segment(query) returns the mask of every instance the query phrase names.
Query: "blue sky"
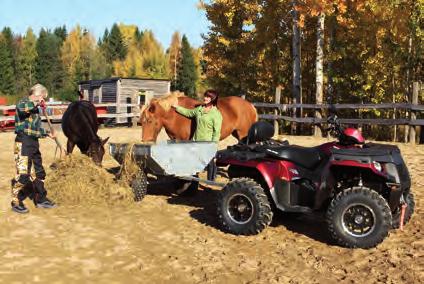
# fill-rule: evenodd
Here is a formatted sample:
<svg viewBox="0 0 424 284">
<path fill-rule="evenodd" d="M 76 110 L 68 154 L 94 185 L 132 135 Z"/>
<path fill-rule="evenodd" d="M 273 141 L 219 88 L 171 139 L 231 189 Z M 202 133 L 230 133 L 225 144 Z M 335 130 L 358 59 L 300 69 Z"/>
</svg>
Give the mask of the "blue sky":
<svg viewBox="0 0 424 284">
<path fill-rule="evenodd" d="M 110 28 L 114 22 L 137 25 L 142 30 L 151 28 L 157 39 L 161 42 L 165 49 L 169 46 L 172 34 L 177 30 L 182 34 L 186 34 L 191 45 L 197 47 L 203 44 L 201 34 L 208 32 L 208 23 L 204 11 L 199 10 L 196 5 L 199 0 L 101 0 L 7 0 L 0 0 L 0 29 L 6 26 L 10 26 L 14 33 L 23 34 L 30 26 L 37 34 L 42 27 L 52 29 L 58 26 L 66 25 L 68 31 L 77 24 L 88 29 L 97 38 L 102 36 L 105 28 Z"/>
</svg>

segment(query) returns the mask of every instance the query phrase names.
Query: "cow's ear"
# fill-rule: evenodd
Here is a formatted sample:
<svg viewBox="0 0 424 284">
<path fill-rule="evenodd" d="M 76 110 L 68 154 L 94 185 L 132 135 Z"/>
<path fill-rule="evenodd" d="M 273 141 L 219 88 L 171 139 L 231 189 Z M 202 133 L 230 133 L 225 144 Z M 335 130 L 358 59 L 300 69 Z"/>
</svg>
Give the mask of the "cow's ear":
<svg viewBox="0 0 424 284">
<path fill-rule="evenodd" d="M 102 140 L 102 145 L 104 146 L 106 144 L 110 137 L 105 138 L 107 139 Z"/>
<path fill-rule="evenodd" d="M 156 109 L 156 106 L 153 104 L 151 104 L 151 105 L 148 110 L 149 110 L 150 113 L 154 113 Z"/>
</svg>

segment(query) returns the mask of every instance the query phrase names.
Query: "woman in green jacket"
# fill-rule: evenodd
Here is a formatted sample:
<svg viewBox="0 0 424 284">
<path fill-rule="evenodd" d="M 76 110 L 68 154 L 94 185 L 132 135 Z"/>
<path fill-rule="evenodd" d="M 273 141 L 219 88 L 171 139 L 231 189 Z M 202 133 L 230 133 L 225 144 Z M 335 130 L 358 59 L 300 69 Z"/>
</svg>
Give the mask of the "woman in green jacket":
<svg viewBox="0 0 424 284">
<path fill-rule="evenodd" d="M 218 93 L 213 90 L 208 90 L 204 93 L 203 104 L 193 109 L 189 109 L 176 105 L 178 104 L 172 105 L 178 113 L 189 118 L 196 118 L 196 129 L 193 137 L 193 141 L 208 141 L 219 142 L 221 134 L 222 116 L 220 112 L 216 107 L 218 99 Z M 207 166 L 208 176 L 208 180 L 214 180 L 216 175 L 216 165 L 214 160 Z"/>
</svg>

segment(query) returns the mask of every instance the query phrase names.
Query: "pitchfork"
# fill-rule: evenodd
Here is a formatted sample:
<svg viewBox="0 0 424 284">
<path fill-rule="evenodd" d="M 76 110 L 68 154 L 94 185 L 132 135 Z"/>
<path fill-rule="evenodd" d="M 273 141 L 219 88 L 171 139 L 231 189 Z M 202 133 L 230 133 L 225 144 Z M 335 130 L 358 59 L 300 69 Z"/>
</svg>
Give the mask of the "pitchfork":
<svg viewBox="0 0 424 284">
<path fill-rule="evenodd" d="M 53 134 L 55 142 L 56 142 L 56 147 L 54 156 L 56 159 L 58 148 L 60 151 L 60 159 L 62 159 L 62 153 L 66 153 L 58 139 L 57 135 L 56 137 L 56 132 L 53 127 L 49 117 L 46 110 L 46 105 L 44 100 L 42 100 L 40 104 L 40 106 L 44 115 L 46 119 L 51 133 Z"/>
</svg>

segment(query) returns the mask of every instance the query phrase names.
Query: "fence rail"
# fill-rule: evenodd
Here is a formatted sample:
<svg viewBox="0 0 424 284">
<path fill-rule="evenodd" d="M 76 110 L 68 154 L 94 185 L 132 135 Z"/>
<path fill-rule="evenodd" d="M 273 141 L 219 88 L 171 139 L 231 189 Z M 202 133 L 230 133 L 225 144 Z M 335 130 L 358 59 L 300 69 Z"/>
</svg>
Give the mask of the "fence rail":
<svg viewBox="0 0 424 284">
<path fill-rule="evenodd" d="M 348 119 L 342 118 L 338 120 L 344 124 L 352 124 L 357 125 L 361 124 L 382 125 L 390 125 L 388 126 L 399 125 L 424 126 L 424 119 L 417 119 L 413 120 L 407 119 Z M 268 114 L 259 114 L 259 118 L 269 120 L 284 120 L 290 122 L 302 123 L 313 124 L 324 124 L 328 123 L 326 118 L 305 117 L 301 118 L 282 115 Z"/>
<path fill-rule="evenodd" d="M 115 113 L 98 113 L 97 116 L 99 118 L 128 118 L 135 119 L 140 116 L 139 108 L 139 104 L 128 104 L 106 103 L 102 103 L 98 104 L 94 104 L 97 109 L 112 107 L 118 107 L 128 108 L 127 112 Z M 0 128 L 5 128 L 9 124 L 14 122 L 14 115 L 11 114 L 16 110 L 16 105 L 10 105 L 6 106 L 0 106 Z M 65 111 L 69 103 L 57 104 L 51 104 L 47 103 L 47 110 L 61 110 Z M 49 114 L 49 119 L 56 121 L 61 121 L 63 113 L 58 114 Z M 42 120 L 47 120 L 43 117 L 42 115 Z M 134 120 L 132 123 L 136 123 Z"/>
<path fill-rule="evenodd" d="M 369 110 L 392 110 L 391 114 L 392 118 L 346 118 L 340 117 L 340 122 L 345 124 L 364 125 L 378 125 L 395 126 L 394 140 L 396 140 L 396 126 L 403 125 L 407 130 L 404 132 L 409 132 L 409 141 L 414 144 L 418 127 L 424 126 L 424 119 L 417 119 L 418 115 L 424 111 L 424 105 L 418 104 L 418 99 L 420 90 L 424 90 L 424 84 L 421 89 L 420 82 L 414 82 L 412 94 L 411 103 L 399 103 L 361 104 L 357 103 L 341 104 L 280 104 L 281 92 L 281 87 L 277 87 L 274 100 L 274 103 L 263 103 L 259 102 L 253 103 L 257 109 L 273 109 L 266 111 L 258 111 L 260 119 L 273 120 L 277 133 L 279 128 L 278 121 L 282 120 L 293 123 L 302 123 L 315 125 L 315 134 L 320 125 L 327 123 L 327 119 L 322 117 L 325 110 L 331 111 L 344 110 L 353 110 L 358 111 L 359 116 L 364 116 L 362 111 Z M 299 110 L 309 110 L 312 116 L 308 117 L 296 116 L 304 111 L 296 111 Z M 402 110 L 403 118 L 396 116 L 398 110 Z M 424 128 L 421 132 L 421 137 L 424 137 Z"/>
<path fill-rule="evenodd" d="M 363 109 L 401 109 L 417 111 L 424 111 L 424 105 L 416 105 L 409 103 L 392 103 L 370 104 L 330 104 L 332 105 L 326 104 L 286 104 L 266 103 L 262 103 L 256 102 L 258 103 L 253 103 L 255 107 L 268 108 L 277 108 L 283 111 L 286 111 L 290 109 L 295 109 L 299 108 L 306 109 L 334 109 L 338 110 L 345 109 L 356 109 L 354 110 Z"/>
<path fill-rule="evenodd" d="M 139 105 L 137 104 L 127 104 L 107 103 L 101 103 L 99 104 L 93 104 L 97 107 L 118 107 L 116 106 L 123 107 L 139 107 Z M 69 104 L 70 103 L 54 104 L 48 104 L 49 103 L 46 104 L 48 109 L 61 109 L 66 108 Z M 0 112 L 6 111 L 13 110 L 16 108 L 16 105 L 8 105 L 6 106 L 0 106 Z"/>
</svg>

